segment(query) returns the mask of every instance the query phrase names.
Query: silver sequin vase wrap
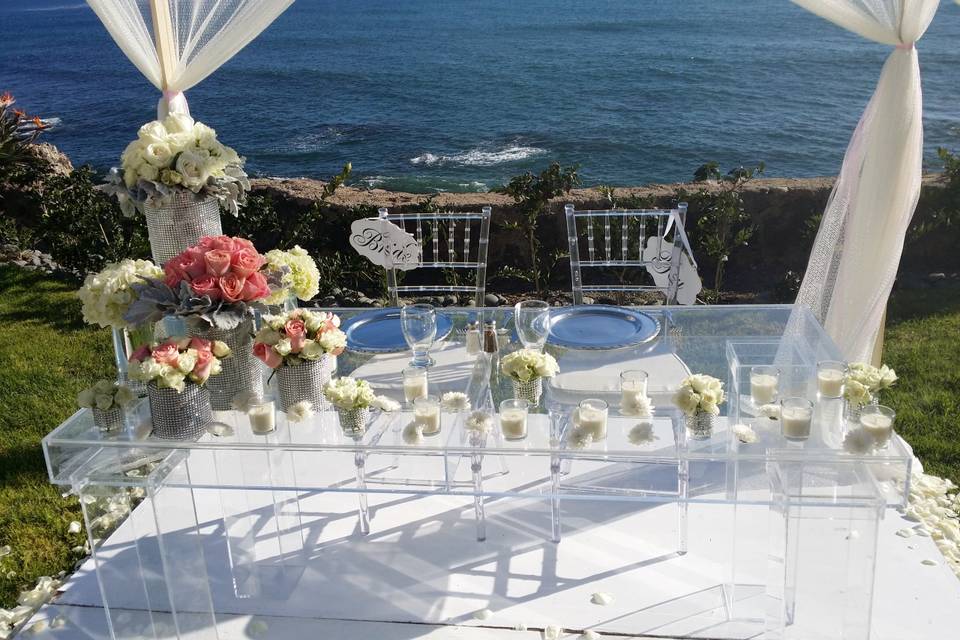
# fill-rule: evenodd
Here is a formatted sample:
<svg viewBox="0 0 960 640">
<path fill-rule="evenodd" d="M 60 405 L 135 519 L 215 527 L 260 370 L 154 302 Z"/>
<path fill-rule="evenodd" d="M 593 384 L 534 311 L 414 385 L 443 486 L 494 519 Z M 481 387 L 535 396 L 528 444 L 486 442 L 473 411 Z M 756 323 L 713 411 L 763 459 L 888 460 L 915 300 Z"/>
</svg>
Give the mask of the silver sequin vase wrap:
<svg viewBox="0 0 960 640">
<path fill-rule="evenodd" d="M 198 337 L 213 341 L 221 341 L 227 344 L 231 350 L 231 355 L 221 360 L 222 373 L 210 377 L 206 384 L 210 391 L 211 405 L 215 411 L 232 410 L 234 398 L 241 392 L 253 399 L 261 399 L 263 395 L 263 380 L 261 362 L 253 354 L 253 321 L 248 316 L 234 329 L 221 329 L 204 324 L 188 323 L 187 332 L 192 337 Z"/>
<path fill-rule="evenodd" d="M 346 436 L 357 437 L 364 435 L 369 417 L 369 408 L 365 408 L 356 409 L 345 409 L 337 408 L 338 415 L 340 426 Z"/>
<path fill-rule="evenodd" d="M 334 368 L 334 359 L 328 355 L 324 355 L 319 360 L 305 361 L 295 365 L 278 367 L 275 372 L 279 397 L 279 409 L 285 412 L 292 406 L 303 401 L 309 401 L 315 410 L 327 409 L 329 406 L 323 394 L 323 388 L 331 379 Z"/>
<path fill-rule="evenodd" d="M 168 203 L 158 207 L 144 204 L 143 209 L 147 224 L 153 261 L 160 266 L 192 245 L 196 245 L 202 237 L 222 235 L 219 201 L 214 197 L 198 200 L 189 192 L 179 192 L 169 198 Z"/>
<path fill-rule="evenodd" d="M 94 423 L 101 432 L 111 432 L 123 430 L 124 422 L 124 412 L 122 408 L 118 407 L 114 407 L 110 409 L 104 410 L 94 407 L 92 411 Z"/>
<path fill-rule="evenodd" d="M 712 436 L 714 429 L 715 416 L 713 414 L 704 412 L 699 412 L 693 415 L 685 415 L 685 422 L 687 431 L 690 437 L 695 440 L 703 440 L 708 439 Z"/>
<path fill-rule="evenodd" d="M 182 392 L 178 393 L 176 389 L 160 388 L 154 383 L 148 383 L 147 390 L 153 428 L 152 435 L 158 439 L 190 441 L 198 439 L 204 432 L 212 420 L 212 415 L 209 391 L 203 386 L 188 382 Z"/>
<path fill-rule="evenodd" d="M 543 384 L 542 378 L 537 378 L 533 380 L 526 382 L 521 381 L 511 378 L 513 389 L 513 394 L 516 399 L 522 399 L 526 400 L 532 405 L 538 405 L 542 394 Z"/>
</svg>

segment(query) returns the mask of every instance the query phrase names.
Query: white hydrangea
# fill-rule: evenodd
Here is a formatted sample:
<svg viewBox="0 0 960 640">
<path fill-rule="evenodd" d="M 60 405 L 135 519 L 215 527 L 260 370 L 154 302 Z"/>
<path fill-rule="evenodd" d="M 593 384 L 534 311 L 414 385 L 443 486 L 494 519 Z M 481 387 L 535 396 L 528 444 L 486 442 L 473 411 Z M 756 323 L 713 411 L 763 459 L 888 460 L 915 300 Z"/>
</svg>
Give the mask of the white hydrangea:
<svg viewBox="0 0 960 640">
<path fill-rule="evenodd" d="M 119 329 L 130 328 L 127 322 L 122 318 L 135 298 L 131 285 L 144 282 L 145 278 L 163 278 L 163 270 L 148 260 L 135 260 L 127 259 L 117 263 L 111 263 L 98 273 L 88 275 L 83 285 L 77 293 L 82 303 L 82 313 L 85 322 L 105 328 L 114 328 Z"/>
<path fill-rule="evenodd" d="M 559 366 L 552 355 L 532 349 L 522 349 L 509 354 L 502 359 L 501 368 L 503 374 L 521 382 L 528 382 L 540 378 L 553 378 L 559 371 Z"/>
<path fill-rule="evenodd" d="M 275 249 L 267 252 L 265 256 L 269 268 L 278 270 L 285 266 L 289 269 L 281 281 L 283 288 L 277 290 L 266 300 L 266 304 L 275 305 L 282 304 L 286 297 L 291 293 L 301 300 L 306 301 L 311 300 L 318 295 L 320 274 L 315 262 L 306 250 L 297 245 L 293 249 L 286 251 Z"/>
<path fill-rule="evenodd" d="M 326 384 L 324 388 L 324 394 L 327 400 L 339 409 L 357 409 L 369 407 L 374 403 L 376 396 L 371 386 L 365 380 L 348 377 L 340 377 Z"/>
</svg>

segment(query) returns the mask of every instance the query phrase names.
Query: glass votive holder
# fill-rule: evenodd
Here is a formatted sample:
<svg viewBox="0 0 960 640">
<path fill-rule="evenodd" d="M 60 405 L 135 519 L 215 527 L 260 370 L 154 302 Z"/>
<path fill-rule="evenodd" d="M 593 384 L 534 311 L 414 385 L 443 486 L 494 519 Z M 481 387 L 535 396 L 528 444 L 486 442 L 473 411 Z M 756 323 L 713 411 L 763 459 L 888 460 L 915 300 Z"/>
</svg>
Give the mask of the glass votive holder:
<svg viewBox="0 0 960 640">
<path fill-rule="evenodd" d="M 871 404 L 863 407 L 861 411 L 860 422 L 861 427 L 870 435 L 876 449 L 885 449 L 889 443 L 893 433 L 896 412 L 885 405 Z"/>
<path fill-rule="evenodd" d="M 780 418 L 782 435 L 788 440 L 799 441 L 807 440 L 810 436 L 813 413 L 813 403 L 805 398 L 795 397 L 782 398 L 781 405 Z"/>
<path fill-rule="evenodd" d="M 527 434 L 527 423 L 530 404 L 527 400 L 521 399 L 509 399 L 500 402 L 500 423 L 502 434 L 506 440 L 521 440 L 525 438 Z"/>
<path fill-rule="evenodd" d="M 848 370 L 847 365 L 841 361 L 821 361 L 817 363 L 817 385 L 819 397 L 824 399 L 839 398 L 843 397 L 846 377 Z"/>
<path fill-rule="evenodd" d="M 433 436 L 439 434 L 441 430 L 441 408 L 439 400 L 434 396 L 417 397 L 413 402 L 414 408 L 414 422 L 421 427 L 422 436 Z"/>
<path fill-rule="evenodd" d="M 777 367 L 771 366 L 753 366 L 750 370 L 750 390 L 753 403 L 758 407 L 776 402 L 778 395 L 778 388 L 780 375 L 780 371 Z"/>
<path fill-rule="evenodd" d="M 247 414 L 251 430 L 255 435 L 264 435 L 275 431 L 276 427 L 276 411 L 275 402 L 269 399 L 265 399 L 261 401 L 252 402 L 248 405 Z"/>
<path fill-rule="evenodd" d="M 412 403 L 419 398 L 427 398 L 429 386 L 428 384 L 427 369 L 423 367 L 407 367 L 402 370 L 404 396 L 407 403 Z"/>
<path fill-rule="evenodd" d="M 578 404 L 577 426 L 581 435 L 590 435 L 595 443 L 604 440 L 607 436 L 608 405 L 604 400 L 598 399 L 585 399 Z"/>
<path fill-rule="evenodd" d="M 649 376 L 647 372 L 642 370 L 625 370 L 620 373 L 621 409 L 624 413 L 634 413 L 639 410 L 641 399 L 646 396 Z"/>
</svg>

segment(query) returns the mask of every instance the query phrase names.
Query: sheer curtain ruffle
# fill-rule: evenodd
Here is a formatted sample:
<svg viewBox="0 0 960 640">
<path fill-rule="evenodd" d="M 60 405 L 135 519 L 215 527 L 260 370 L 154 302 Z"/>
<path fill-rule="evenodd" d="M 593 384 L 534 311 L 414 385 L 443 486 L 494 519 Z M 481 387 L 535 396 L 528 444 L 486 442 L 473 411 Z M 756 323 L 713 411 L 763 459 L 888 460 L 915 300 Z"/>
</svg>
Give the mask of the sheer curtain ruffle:
<svg viewBox="0 0 960 640">
<path fill-rule="evenodd" d="M 919 197 L 922 171 L 922 101 L 918 58 L 914 43 L 923 35 L 935 13 L 940 0 L 792 0 L 799 5 L 840 26 L 872 40 L 895 47 L 882 68 L 878 84 L 849 143 L 835 188 L 828 201 L 796 302 L 811 308 L 849 360 L 870 360 L 900 259 L 905 235 Z"/>
<path fill-rule="evenodd" d="M 123 52 L 150 82 L 163 92 L 158 107 L 158 117 L 162 118 L 170 112 L 190 113 L 183 92 L 197 84 L 226 62 L 258 35 L 291 4 L 294 0 L 86 0 Z"/>
</svg>

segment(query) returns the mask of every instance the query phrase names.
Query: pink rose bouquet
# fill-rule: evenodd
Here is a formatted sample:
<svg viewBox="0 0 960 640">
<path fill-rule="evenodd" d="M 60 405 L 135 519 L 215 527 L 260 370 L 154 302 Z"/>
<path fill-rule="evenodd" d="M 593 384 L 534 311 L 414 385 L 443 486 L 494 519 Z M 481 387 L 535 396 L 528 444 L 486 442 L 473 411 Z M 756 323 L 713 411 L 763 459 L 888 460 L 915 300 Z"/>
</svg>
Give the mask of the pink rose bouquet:
<svg viewBox="0 0 960 640">
<path fill-rule="evenodd" d="M 334 314 L 326 312 L 316 312 L 305 309 L 297 309 L 288 313 L 263 316 L 263 327 L 256 335 L 254 341 L 254 355 L 273 369 L 286 365 L 295 365 L 305 361 L 317 360 L 328 354 L 334 356 L 340 355 L 346 349 L 346 335 L 339 328 L 341 319 Z"/>
<path fill-rule="evenodd" d="M 221 359 L 231 356 L 230 348 L 223 342 L 194 338 L 171 338 L 162 343 L 151 346 L 143 345 L 131 354 L 128 372 L 131 378 L 146 383 L 154 382 L 159 388 L 172 388 L 182 393 L 187 381 L 201 385 L 205 384 L 210 376 L 219 374 L 221 370 Z"/>
</svg>

